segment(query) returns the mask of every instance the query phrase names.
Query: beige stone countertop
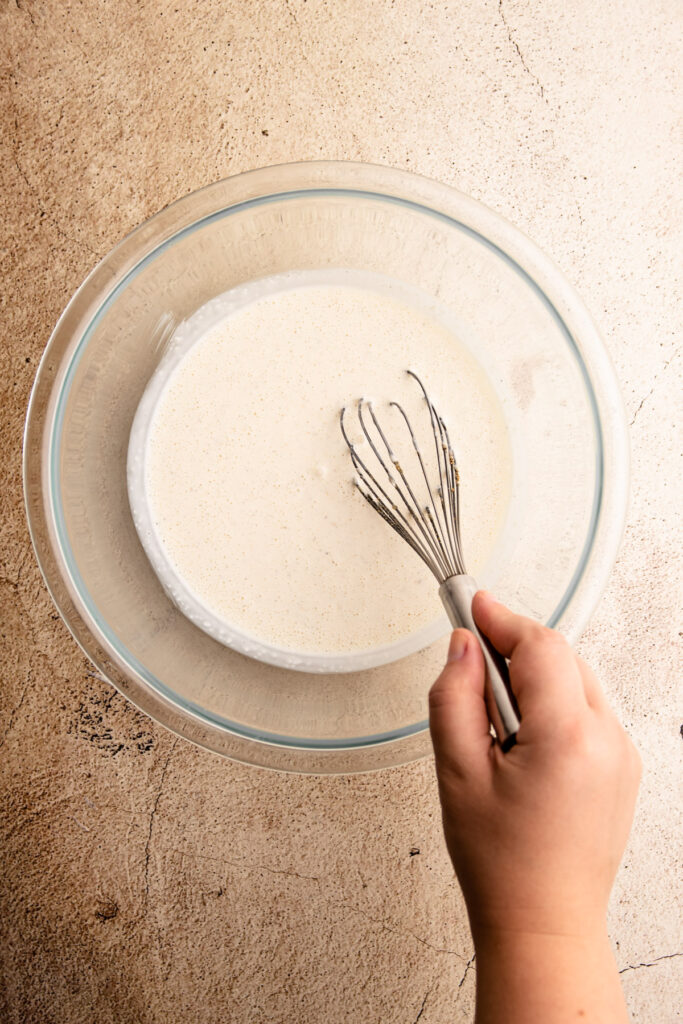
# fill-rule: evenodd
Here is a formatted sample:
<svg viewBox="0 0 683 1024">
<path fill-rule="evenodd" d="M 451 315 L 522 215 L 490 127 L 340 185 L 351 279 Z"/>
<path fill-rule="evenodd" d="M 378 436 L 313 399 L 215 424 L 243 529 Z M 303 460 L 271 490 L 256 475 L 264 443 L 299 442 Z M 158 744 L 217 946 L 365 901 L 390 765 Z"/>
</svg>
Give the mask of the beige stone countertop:
<svg viewBox="0 0 683 1024">
<path fill-rule="evenodd" d="M 504 214 L 551 255 L 578 289 L 604 335 L 621 384 L 631 429 L 632 491 L 622 551 L 600 604 L 579 644 L 643 754 L 644 774 L 635 825 L 612 898 L 610 928 L 633 1021 L 663 1024 L 681 1020 L 683 943 L 680 932 L 681 581 L 680 537 L 682 148 L 681 65 L 683 17 L 676 1 L 471 0 L 426 3 L 419 0 L 5 0 L 0 10 L 2 196 L 0 389 L 2 470 L 0 751 L 2 786 L 0 1019 L 5 1022 L 312 1024 L 451 1024 L 472 1019 L 476 967 L 462 901 L 444 850 L 432 761 L 364 776 L 318 778 L 265 773 L 211 755 L 155 726 L 96 676 L 54 610 L 33 557 L 22 508 L 21 432 L 35 368 L 59 313 L 88 271 L 125 233 L 176 198 L 205 184 L 246 169 L 290 160 L 354 159 L 414 170 L 457 187 Z"/>
</svg>

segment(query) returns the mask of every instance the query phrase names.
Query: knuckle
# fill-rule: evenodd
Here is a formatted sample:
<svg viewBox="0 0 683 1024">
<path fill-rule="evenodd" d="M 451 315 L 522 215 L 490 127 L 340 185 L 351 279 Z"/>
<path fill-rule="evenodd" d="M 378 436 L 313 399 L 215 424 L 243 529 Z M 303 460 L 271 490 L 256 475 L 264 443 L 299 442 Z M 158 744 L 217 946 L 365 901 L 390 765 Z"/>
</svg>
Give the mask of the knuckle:
<svg viewBox="0 0 683 1024">
<path fill-rule="evenodd" d="M 543 626 L 541 629 L 541 639 L 547 646 L 555 648 L 559 650 L 569 650 L 570 646 L 565 636 L 556 630 Z"/>
<path fill-rule="evenodd" d="M 462 787 L 468 776 L 466 769 L 460 761 L 449 752 L 439 754 L 435 759 L 436 773 L 442 800 L 446 802 L 452 807 L 457 806 L 463 798 Z"/>
<path fill-rule="evenodd" d="M 538 644 L 559 649 L 565 649 L 569 647 L 567 640 L 561 633 L 538 622 L 530 622 L 525 631 L 525 640 Z"/>
<path fill-rule="evenodd" d="M 526 638 L 535 641 L 540 641 L 544 639 L 547 629 L 541 622 L 529 621 L 525 629 Z"/>
<path fill-rule="evenodd" d="M 569 654 L 574 655 L 566 639 L 560 634 L 541 624 L 535 623 L 529 626 L 513 654 L 523 671 L 536 676 L 543 674 L 553 678 L 556 671 L 566 670 L 568 666 Z"/>
<path fill-rule="evenodd" d="M 442 673 L 432 685 L 428 694 L 428 703 L 430 710 L 438 710 L 452 701 L 452 689 L 448 684 Z"/>
<path fill-rule="evenodd" d="M 586 757 L 589 752 L 589 738 L 587 734 L 586 726 L 582 716 L 578 715 L 572 715 L 563 717 L 560 729 L 560 736 L 565 752 L 573 756 L 579 753 Z"/>
</svg>

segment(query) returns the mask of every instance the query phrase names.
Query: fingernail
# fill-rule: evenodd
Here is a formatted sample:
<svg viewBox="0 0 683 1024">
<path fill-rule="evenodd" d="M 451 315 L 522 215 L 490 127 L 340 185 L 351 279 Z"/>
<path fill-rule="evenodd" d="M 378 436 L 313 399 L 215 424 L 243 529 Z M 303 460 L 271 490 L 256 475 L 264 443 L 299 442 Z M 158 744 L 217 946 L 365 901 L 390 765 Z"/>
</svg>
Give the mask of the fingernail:
<svg viewBox="0 0 683 1024">
<path fill-rule="evenodd" d="M 465 653 L 467 646 L 467 638 L 460 632 L 454 632 L 451 637 L 447 659 L 447 664 L 461 659 Z"/>
<path fill-rule="evenodd" d="M 500 603 L 496 597 L 490 591 L 486 590 L 482 590 L 481 592 L 488 601 L 492 603 Z"/>
</svg>

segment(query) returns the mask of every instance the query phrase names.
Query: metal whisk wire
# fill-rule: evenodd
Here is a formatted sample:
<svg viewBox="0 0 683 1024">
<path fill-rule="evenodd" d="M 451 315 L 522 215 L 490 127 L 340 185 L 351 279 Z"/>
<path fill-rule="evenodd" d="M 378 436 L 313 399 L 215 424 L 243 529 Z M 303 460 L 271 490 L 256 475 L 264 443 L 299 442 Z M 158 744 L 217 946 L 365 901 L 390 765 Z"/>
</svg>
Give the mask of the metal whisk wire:
<svg viewBox="0 0 683 1024">
<path fill-rule="evenodd" d="M 362 434 L 378 464 L 371 469 L 348 434 L 344 422 L 346 407 L 340 411 L 340 426 L 356 473 L 355 486 L 368 503 L 420 557 L 439 583 L 439 593 L 453 627 L 469 629 L 479 640 L 485 664 L 485 697 L 489 717 L 503 750 L 507 752 L 515 743 L 520 720 L 505 660 L 478 628 L 472 613 L 472 599 L 477 589 L 476 581 L 466 573 L 460 533 L 460 478 L 455 456 L 446 425 L 430 398 L 422 381 L 412 370 L 408 374 L 418 383 L 427 404 L 435 449 L 436 469 L 423 457 L 415 432 L 403 407 L 394 400 L 388 404 L 401 414 L 416 456 L 424 486 L 413 487 L 390 443 L 370 401 L 361 398 L 357 404 L 357 417 Z M 416 489 L 428 497 L 426 501 L 419 501 Z"/>
<path fill-rule="evenodd" d="M 356 446 L 347 433 L 344 421 L 346 407 L 341 410 L 340 425 L 356 473 L 355 486 L 370 505 L 416 552 L 441 584 L 449 577 L 465 573 L 459 522 L 460 508 L 459 485 L 460 479 L 455 456 L 446 425 L 429 397 L 424 385 L 415 372 L 408 370 L 408 374 L 419 384 L 429 410 L 438 470 L 438 482 L 431 480 L 413 428 L 403 407 L 396 401 L 388 403 L 402 415 L 424 480 L 428 501 L 420 502 L 389 442 L 370 401 L 361 398 L 357 404 L 357 416 L 363 435 L 396 496 L 392 498 L 360 455 Z M 368 413 L 378 437 L 374 439 L 365 420 Z M 380 445 L 386 450 L 386 455 L 381 454 Z"/>
</svg>

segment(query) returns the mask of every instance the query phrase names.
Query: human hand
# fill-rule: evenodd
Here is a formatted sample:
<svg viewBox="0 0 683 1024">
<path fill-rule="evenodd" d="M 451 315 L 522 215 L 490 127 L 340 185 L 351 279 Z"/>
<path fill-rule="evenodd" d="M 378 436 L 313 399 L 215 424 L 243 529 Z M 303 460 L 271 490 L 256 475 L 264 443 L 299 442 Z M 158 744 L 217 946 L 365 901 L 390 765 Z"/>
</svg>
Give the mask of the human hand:
<svg viewBox="0 0 683 1024">
<path fill-rule="evenodd" d="M 583 936 L 604 932 L 607 901 L 630 828 L 640 774 L 640 757 L 606 702 L 595 676 L 559 634 L 513 613 L 481 591 L 474 598 L 473 613 L 478 625 L 501 653 L 510 659 L 510 677 L 522 717 L 516 745 L 506 755 L 491 740 L 484 700 L 484 664 L 479 645 L 471 633 L 463 629 L 453 632 L 447 665 L 430 691 L 430 726 L 434 747 L 446 842 L 465 897 L 474 939 L 497 932 Z"/>
</svg>

